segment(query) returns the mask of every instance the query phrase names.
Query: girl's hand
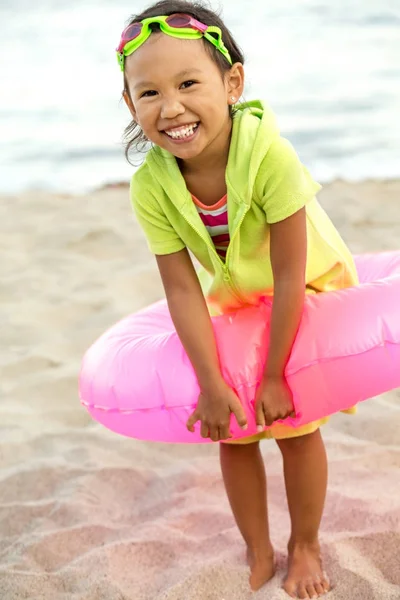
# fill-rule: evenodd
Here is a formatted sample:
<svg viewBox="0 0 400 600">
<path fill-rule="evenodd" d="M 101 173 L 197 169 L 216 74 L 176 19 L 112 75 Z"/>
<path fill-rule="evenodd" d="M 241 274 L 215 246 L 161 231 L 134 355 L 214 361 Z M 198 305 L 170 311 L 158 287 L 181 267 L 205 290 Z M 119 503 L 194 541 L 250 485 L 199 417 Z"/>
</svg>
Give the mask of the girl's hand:
<svg viewBox="0 0 400 600">
<path fill-rule="evenodd" d="M 292 394 L 289 387 L 286 382 L 284 376 L 270 378 L 262 382 L 257 392 L 255 407 L 256 421 L 258 430 L 262 430 L 266 426 L 272 425 L 275 421 L 284 419 L 290 416 L 294 417 L 295 415 L 293 404 Z"/>
<path fill-rule="evenodd" d="M 222 381 L 208 390 L 201 393 L 199 397 L 197 407 L 187 422 L 187 428 L 190 432 L 194 432 L 194 424 L 201 420 L 201 435 L 204 439 L 209 437 L 214 442 L 226 439 L 232 437 L 229 429 L 231 412 L 234 414 L 239 425 L 243 430 L 247 430 L 247 420 L 245 412 L 239 399 L 233 390 L 222 380 Z"/>
</svg>

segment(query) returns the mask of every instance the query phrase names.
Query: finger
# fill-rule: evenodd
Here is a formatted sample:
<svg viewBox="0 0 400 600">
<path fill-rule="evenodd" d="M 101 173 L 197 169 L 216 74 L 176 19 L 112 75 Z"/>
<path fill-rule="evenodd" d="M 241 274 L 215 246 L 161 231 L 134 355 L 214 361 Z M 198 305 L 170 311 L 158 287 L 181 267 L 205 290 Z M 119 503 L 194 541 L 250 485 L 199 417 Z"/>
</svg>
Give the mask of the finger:
<svg viewBox="0 0 400 600">
<path fill-rule="evenodd" d="M 255 414 L 256 419 L 257 431 L 261 432 L 265 427 L 266 423 L 265 422 L 265 418 L 262 405 L 259 401 L 256 405 L 256 416 Z"/>
<path fill-rule="evenodd" d="M 194 432 L 194 426 L 199 420 L 199 416 L 196 409 L 188 419 L 186 425 L 187 429 L 191 432 Z"/>
<path fill-rule="evenodd" d="M 210 437 L 212 441 L 216 442 L 219 441 L 219 428 L 214 426 L 209 428 L 209 437 Z"/>
<path fill-rule="evenodd" d="M 295 410 L 294 410 L 293 406 L 288 406 L 284 414 L 280 417 L 278 418 L 285 419 L 290 417 L 291 418 L 295 418 L 296 416 Z"/>
<path fill-rule="evenodd" d="M 222 440 L 228 439 L 232 438 L 232 434 L 231 434 L 229 429 L 229 425 L 220 425 L 219 428 L 219 439 Z"/>
<path fill-rule="evenodd" d="M 267 426 L 271 426 L 277 419 L 267 410 L 263 409 L 263 415 L 266 427 Z"/>
<path fill-rule="evenodd" d="M 287 412 L 282 412 L 281 414 L 277 414 L 273 420 L 273 422 L 282 421 L 286 420 L 289 416 L 289 413 Z"/>
<path fill-rule="evenodd" d="M 246 414 L 241 403 L 239 399 L 237 398 L 230 408 L 234 415 L 239 425 L 243 430 L 247 430 L 248 424 Z"/>
<path fill-rule="evenodd" d="M 201 424 L 201 431 L 200 431 L 202 439 L 203 438 L 208 438 L 209 436 L 209 427 L 207 423 L 203 422 Z"/>
</svg>

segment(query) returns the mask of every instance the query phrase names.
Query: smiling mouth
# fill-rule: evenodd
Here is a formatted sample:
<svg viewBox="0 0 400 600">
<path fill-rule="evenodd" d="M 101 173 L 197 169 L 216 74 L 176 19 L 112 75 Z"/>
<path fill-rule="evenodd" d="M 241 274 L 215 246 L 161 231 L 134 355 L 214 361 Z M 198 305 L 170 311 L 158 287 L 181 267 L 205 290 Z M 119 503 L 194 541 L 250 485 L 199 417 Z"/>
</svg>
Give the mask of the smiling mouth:
<svg viewBox="0 0 400 600">
<path fill-rule="evenodd" d="M 194 135 L 199 128 L 200 122 L 190 124 L 181 127 L 168 130 L 164 130 L 163 133 L 168 136 L 168 138 L 174 141 L 189 141 Z"/>
</svg>

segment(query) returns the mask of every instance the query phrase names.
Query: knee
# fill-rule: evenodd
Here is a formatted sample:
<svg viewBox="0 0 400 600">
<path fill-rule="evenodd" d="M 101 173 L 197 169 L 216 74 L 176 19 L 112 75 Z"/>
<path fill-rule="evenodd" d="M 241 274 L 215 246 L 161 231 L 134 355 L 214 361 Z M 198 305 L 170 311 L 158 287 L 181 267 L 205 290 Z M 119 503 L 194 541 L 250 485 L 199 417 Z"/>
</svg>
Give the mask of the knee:
<svg viewBox="0 0 400 600">
<path fill-rule="evenodd" d="M 279 447 L 283 455 L 290 455 L 308 451 L 309 447 L 314 444 L 316 440 L 320 438 L 320 433 L 319 429 L 314 432 L 306 435 L 278 440 L 276 440 Z"/>
<path fill-rule="evenodd" d="M 238 444 L 226 442 L 220 442 L 220 453 L 224 455 L 239 455 L 243 456 L 245 455 L 256 454 L 259 450 L 259 442 L 258 441 L 245 444 Z"/>
</svg>

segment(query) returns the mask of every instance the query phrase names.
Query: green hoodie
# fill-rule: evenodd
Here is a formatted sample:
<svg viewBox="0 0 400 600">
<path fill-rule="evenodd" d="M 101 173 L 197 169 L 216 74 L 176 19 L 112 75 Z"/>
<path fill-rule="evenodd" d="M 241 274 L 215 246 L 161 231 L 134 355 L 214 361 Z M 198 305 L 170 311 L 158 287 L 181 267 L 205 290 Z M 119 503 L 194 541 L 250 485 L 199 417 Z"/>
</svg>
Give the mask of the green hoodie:
<svg viewBox="0 0 400 600">
<path fill-rule="evenodd" d="M 219 257 L 210 236 L 201 220 L 174 156 L 158 146 L 149 152 L 144 163 L 134 175 L 131 184 L 131 195 L 134 211 L 147 239 L 150 250 L 157 255 L 174 253 L 187 247 L 204 268 L 199 275 L 203 290 L 214 313 L 235 309 L 245 304 L 255 304 L 261 295 L 273 295 L 273 278 L 269 249 L 270 225 L 287 218 L 306 205 L 308 246 L 306 281 L 308 291 L 328 291 L 351 286 L 357 283 L 355 266 L 350 252 L 332 223 L 315 198 L 321 186 L 314 181 L 289 142 L 281 137 L 272 111 L 257 100 L 240 106 L 233 118 L 232 134 L 226 173 L 228 216 L 230 240 L 225 263 Z"/>
</svg>

